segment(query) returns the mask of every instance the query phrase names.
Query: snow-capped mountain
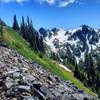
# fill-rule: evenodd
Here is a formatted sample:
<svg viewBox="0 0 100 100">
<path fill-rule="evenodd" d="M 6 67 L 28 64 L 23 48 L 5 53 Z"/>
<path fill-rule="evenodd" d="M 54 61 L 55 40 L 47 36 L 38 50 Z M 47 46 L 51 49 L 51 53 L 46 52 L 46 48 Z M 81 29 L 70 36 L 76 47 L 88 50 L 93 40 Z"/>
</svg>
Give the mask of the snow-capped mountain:
<svg viewBox="0 0 100 100">
<path fill-rule="evenodd" d="M 81 59 L 85 60 L 84 59 L 85 53 L 91 53 L 94 58 L 98 55 L 100 54 L 100 30 L 98 29 L 94 29 L 86 25 L 82 25 L 82 26 L 75 29 L 68 30 L 66 31 L 63 29 L 57 29 L 55 28 L 51 30 L 46 30 L 42 28 L 41 27 L 40 33 L 43 34 L 44 38 L 44 42 L 48 45 L 47 53 L 49 53 L 49 55 L 52 55 L 52 53 L 56 55 L 61 61 L 64 61 L 70 59 L 75 59 L 75 57 L 78 62 Z"/>
</svg>

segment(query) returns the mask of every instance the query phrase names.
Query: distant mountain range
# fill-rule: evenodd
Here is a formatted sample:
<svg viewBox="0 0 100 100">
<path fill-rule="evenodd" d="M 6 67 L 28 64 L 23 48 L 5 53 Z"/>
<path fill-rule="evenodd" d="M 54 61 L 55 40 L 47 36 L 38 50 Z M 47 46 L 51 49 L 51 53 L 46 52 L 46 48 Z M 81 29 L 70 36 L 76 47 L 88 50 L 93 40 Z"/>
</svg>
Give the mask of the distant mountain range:
<svg viewBox="0 0 100 100">
<path fill-rule="evenodd" d="M 48 47 L 46 50 L 47 53 L 50 57 L 52 54 L 53 53 L 58 57 L 61 62 L 67 61 L 67 60 L 72 58 L 76 59 L 77 62 L 79 62 L 79 60 L 84 60 L 84 57 L 86 53 L 91 53 L 94 58 L 96 58 L 100 53 L 100 30 L 98 29 L 94 29 L 86 25 L 83 25 L 77 28 L 65 31 L 65 30 L 61 28 L 62 29 L 59 29 L 55 28 L 51 30 L 47 30 L 42 28 L 38 31 L 44 36 L 44 41 Z"/>
</svg>

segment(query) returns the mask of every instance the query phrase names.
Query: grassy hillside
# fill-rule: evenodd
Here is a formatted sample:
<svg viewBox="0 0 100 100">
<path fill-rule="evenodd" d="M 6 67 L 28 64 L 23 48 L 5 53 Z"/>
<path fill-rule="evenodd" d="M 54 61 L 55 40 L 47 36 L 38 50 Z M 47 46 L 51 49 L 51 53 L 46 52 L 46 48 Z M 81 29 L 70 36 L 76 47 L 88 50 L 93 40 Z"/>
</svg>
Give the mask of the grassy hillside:
<svg viewBox="0 0 100 100">
<path fill-rule="evenodd" d="M 10 28 L 9 27 L 5 27 L 3 31 L 4 32 L 3 37 L 4 41 L 12 48 L 16 49 L 19 53 L 28 59 L 31 59 L 35 61 L 39 64 L 40 64 L 46 69 L 47 69 L 53 73 L 57 75 L 63 79 L 65 80 L 69 80 L 74 83 L 77 87 L 83 90 L 87 93 L 92 95 L 96 95 L 90 91 L 90 90 L 85 87 L 84 86 L 84 85 L 77 80 L 73 75 L 73 73 L 68 72 L 62 68 L 60 67 L 59 66 L 57 63 L 55 63 L 51 60 L 45 57 L 41 58 L 30 48 L 28 43 L 16 32 Z"/>
</svg>

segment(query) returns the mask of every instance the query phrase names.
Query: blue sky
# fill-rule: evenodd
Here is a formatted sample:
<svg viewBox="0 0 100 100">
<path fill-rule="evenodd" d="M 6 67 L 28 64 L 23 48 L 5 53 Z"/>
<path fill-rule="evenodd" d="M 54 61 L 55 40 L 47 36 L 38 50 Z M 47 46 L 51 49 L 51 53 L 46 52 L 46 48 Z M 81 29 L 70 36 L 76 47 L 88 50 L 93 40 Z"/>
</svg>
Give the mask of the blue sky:
<svg viewBox="0 0 100 100">
<path fill-rule="evenodd" d="M 91 26 L 92 27 L 96 28 L 100 28 L 100 0 L 0 0 L 0 18 L 2 18 L 7 24 L 11 26 L 12 24 L 13 15 L 16 14 L 19 22 L 21 21 L 21 16 L 25 16 L 26 17 L 27 15 L 31 17 L 33 21 L 34 27 L 38 29 L 41 27 L 48 28 L 50 29 L 56 27 L 60 28 L 59 27 L 67 29 L 72 28 L 78 27 L 79 26 L 83 24 L 86 24 Z"/>
</svg>

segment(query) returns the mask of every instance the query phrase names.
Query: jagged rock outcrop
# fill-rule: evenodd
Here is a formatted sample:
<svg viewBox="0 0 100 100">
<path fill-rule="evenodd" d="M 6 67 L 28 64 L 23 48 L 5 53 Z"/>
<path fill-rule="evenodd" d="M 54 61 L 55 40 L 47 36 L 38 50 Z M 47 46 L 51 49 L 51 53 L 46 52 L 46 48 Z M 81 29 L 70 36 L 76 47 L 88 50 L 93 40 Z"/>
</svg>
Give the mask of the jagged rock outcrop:
<svg viewBox="0 0 100 100">
<path fill-rule="evenodd" d="M 23 56 L 20 55 L 15 51 L 6 47 L 2 46 L 0 46 L 0 100 L 97 100 L 96 97 L 92 97 L 86 94 L 81 90 L 80 90 L 69 81 L 63 81 L 59 78 L 56 76 L 52 75 L 49 71 L 45 70 L 39 65 L 33 61 L 26 60 Z"/>
</svg>

